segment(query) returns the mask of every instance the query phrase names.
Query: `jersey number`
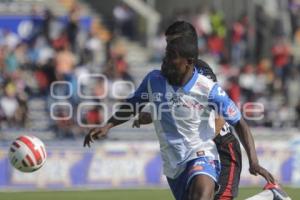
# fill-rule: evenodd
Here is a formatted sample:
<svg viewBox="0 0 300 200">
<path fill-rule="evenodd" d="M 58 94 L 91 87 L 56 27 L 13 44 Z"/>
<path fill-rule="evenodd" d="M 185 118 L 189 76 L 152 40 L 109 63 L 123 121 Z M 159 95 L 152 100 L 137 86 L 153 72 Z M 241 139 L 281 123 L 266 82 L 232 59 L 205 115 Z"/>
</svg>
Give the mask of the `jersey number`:
<svg viewBox="0 0 300 200">
<path fill-rule="evenodd" d="M 221 96 L 225 96 L 226 94 L 224 90 L 223 91 L 221 87 L 218 87 L 218 95 Z"/>
</svg>

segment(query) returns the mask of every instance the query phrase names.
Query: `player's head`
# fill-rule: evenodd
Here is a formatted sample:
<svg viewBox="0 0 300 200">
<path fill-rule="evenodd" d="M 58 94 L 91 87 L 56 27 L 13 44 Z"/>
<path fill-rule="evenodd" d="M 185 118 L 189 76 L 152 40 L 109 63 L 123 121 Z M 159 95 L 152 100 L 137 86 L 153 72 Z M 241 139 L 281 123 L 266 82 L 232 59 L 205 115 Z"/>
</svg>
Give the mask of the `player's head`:
<svg viewBox="0 0 300 200">
<path fill-rule="evenodd" d="M 182 38 L 187 37 L 191 38 L 190 42 L 191 41 L 196 44 L 198 43 L 198 37 L 195 29 L 192 24 L 189 23 L 184 21 L 177 21 L 175 22 L 169 26 L 165 32 L 167 43 L 177 38 Z M 213 71 L 207 63 L 202 60 L 198 59 L 195 64 L 197 71 L 201 74 L 207 77 L 215 82 L 217 82 L 217 80 L 216 76 Z"/>
<path fill-rule="evenodd" d="M 176 38 L 181 37 L 190 37 L 195 41 L 193 42 L 197 43 L 197 34 L 195 29 L 192 24 L 189 23 L 184 21 L 177 21 L 175 22 L 169 26 L 165 32 L 165 34 L 167 42 L 168 42 Z"/>
<path fill-rule="evenodd" d="M 193 70 L 193 68 L 196 62 L 198 55 L 198 50 L 197 45 L 194 41 L 193 43 L 194 38 L 190 37 L 179 37 L 172 40 L 167 43 L 166 52 L 162 65 L 161 69 L 162 73 L 166 78 L 171 85 L 180 86 L 182 86 L 184 77 L 187 75 L 190 70 Z"/>
</svg>

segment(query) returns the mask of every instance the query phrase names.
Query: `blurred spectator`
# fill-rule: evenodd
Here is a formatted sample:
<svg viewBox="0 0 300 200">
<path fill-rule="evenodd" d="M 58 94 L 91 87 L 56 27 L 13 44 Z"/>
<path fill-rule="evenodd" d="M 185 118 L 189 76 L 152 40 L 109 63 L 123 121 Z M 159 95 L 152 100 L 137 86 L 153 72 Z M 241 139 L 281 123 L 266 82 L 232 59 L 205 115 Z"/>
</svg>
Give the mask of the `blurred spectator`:
<svg viewBox="0 0 300 200">
<path fill-rule="evenodd" d="M 161 32 L 160 34 L 155 37 L 151 43 L 152 47 L 151 46 L 153 54 L 151 59 L 155 62 L 161 62 L 162 59 L 164 55 L 166 45 L 166 41 L 165 37 L 164 32 Z"/>
<path fill-rule="evenodd" d="M 115 59 L 114 60 L 114 65 L 116 69 L 115 73 L 116 75 L 116 79 L 120 79 L 128 81 L 134 82 L 132 76 L 129 74 L 128 69 L 129 71 L 129 66 L 125 59 L 123 55 L 117 55 Z"/>
<path fill-rule="evenodd" d="M 93 108 L 89 110 L 86 114 L 85 121 L 86 124 L 94 125 L 98 125 L 102 123 L 103 122 L 102 109 L 100 107 L 94 106 Z"/>
<path fill-rule="evenodd" d="M 15 53 L 16 59 L 20 66 L 25 66 L 29 61 L 27 56 L 28 46 L 27 44 L 22 42 L 18 44 L 15 50 Z"/>
<path fill-rule="evenodd" d="M 40 8 L 36 5 L 35 4 L 32 6 L 31 13 L 31 18 L 32 30 L 28 38 L 30 43 L 33 43 L 41 33 L 42 32 L 43 24 L 42 24 L 43 22 L 41 16 L 42 13 L 41 12 Z"/>
<path fill-rule="evenodd" d="M 18 35 L 7 29 L 4 29 L 3 32 L 3 43 L 2 45 L 7 47 L 9 49 L 7 50 L 12 50 L 17 46 L 20 41 L 20 39 Z"/>
<path fill-rule="evenodd" d="M 224 48 L 224 38 L 223 38 L 217 34 L 213 34 L 209 36 L 208 41 L 208 48 L 211 54 L 214 56 L 218 59 L 219 59 L 223 56 Z"/>
<path fill-rule="evenodd" d="M 282 19 L 278 17 L 279 18 L 274 19 L 271 31 L 272 35 L 273 38 L 284 37 L 286 34 L 284 28 L 284 24 L 282 23 L 284 23 Z"/>
<path fill-rule="evenodd" d="M 247 34 L 246 25 L 247 21 L 247 17 L 245 16 L 244 16 L 238 21 L 237 21 L 233 24 L 232 31 L 231 42 L 232 46 L 231 51 L 231 56 L 232 64 L 235 66 L 241 67 L 244 63 L 246 54 L 246 50 L 247 40 L 246 42 Z"/>
<path fill-rule="evenodd" d="M 17 60 L 17 58 L 14 51 L 12 50 L 8 51 L 6 51 L 7 55 L 6 53 L 5 64 L 6 67 L 5 70 L 8 74 L 11 74 L 15 72 L 20 66 Z"/>
<path fill-rule="evenodd" d="M 296 113 L 296 125 L 300 130 L 300 98 L 297 104 L 295 109 Z"/>
<path fill-rule="evenodd" d="M 215 56 L 216 58 L 220 60 L 224 56 L 225 50 L 225 46 L 224 48 L 225 43 L 226 29 L 224 19 L 222 13 L 221 13 L 216 10 L 212 10 L 210 13 L 210 20 L 212 29 L 212 33 L 208 36 L 207 45 L 208 48 L 211 54 Z"/>
<path fill-rule="evenodd" d="M 254 87 L 254 90 L 259 96 L 264 95 L 270 95 L 272 91 L 272 85 L 275 78 L 274 72 L 272 70 L 271 63 L 270 59 L 263 59 L 258 63 L 256 71 L 257 77 L 257 81 Z"/>
<path fill-rule="evenodd" d="M 233 101 L 237 104 L 240 103 L 241 90 L 238 79 L 237 77 L 232 77 L 229 81 L 228 94 Z"/>
<path fill-rule="evenodd" d="M 242 72 L 239 77 L 239 82 L 242 92 L 243 97 L 245 97 L 245 98 L 243 102 L 251 101 L 249 100 L 252 99 L 252 98 L 254 94 L 254 87 L 256 84 L 256 77 L 254 73 L 254 69 L 252 65 L 251 64 L 247 64 L 243 69 Z"/>
<path fill-rule="evenodd" d="M 294 123 L 293 116 L 293 111 L 295 111 L 291 109 L 288 105 L 289 104 L 285 104 L 281 105 L 279 109 L 278 116 L 280 124 L 281 129 L 282 128 L 286 128 L 289 127 Z"/>
<path fill-rule="evenodd" d="M 300 26 L 296 31 L 294 36 L 293 38 L 294 42 L 292 44 L 292 51 L 294 62 L 297 66 L 298 65 L 300 64 Z"/>
<path fill-rule="evenodd" d="M 256 61 L 258 61 L 267 56 L 267 46 L 268 46 L 267 42 L 269 34 L 269 18 L 265 12 L 263 7 L 261 5 L 257 5 L 255 9 L 255 18 L 256 30 L 256 34 L 255 39 L 256 37 L 255 48 L 255 55 Z"/>
<path fill-rule="evenodd" d="M 45 9 L 44 14 L 44 20 L 42 28 L 42 33 L 45 37 L 48 43 L 50 44 L 52 39 L 51 36 L 51 30 L 53 21 L 55 17 L 54 16 L 51 10 L 47 9 Z"/>
<path fill-rule="evenodd" d="M 73 122 L 72 118 L 69 118 L 69 114 L 71 111 L 67 108 L 63 106 L 56 106 L 58 107 L 55 111 L 55 115 L 57 118 L 57 120 L 55 120 L 55 124 L 54 128 L 56 135 L 56 137 L 60 139 L 63 138 L 70 138 L 74 139 L 75 137 L 75 135 L 73 131 L 74 125 L 74 120 Z"/>
<path fill-rule="evenodd" d="M 210 17 L 212 28 L 212 33 L 215 33 L 218 37 L 223 38 L 225 38 L 226 34 L 226 28 L 224 18 L 222 13 L 221 12 L 214 9 L 213 8 L 211 14 L 210 12 Z"/>
<path fill-rule="evenodd" d="M 276 41 L 276 42 L 272 48 L 273 63 L 275 68 L 276 75 L 283 78 L 286 76 L 288 65 L 290 64 L 291 54 L 290 46 L 288 42 L 287 42 L 285 38 L 278 38 Z"/>
<path fill-rule="evenodd" d="M 106 98 L 106 95 L 108 91 L 107 91 L 108 89 L 106 85 L 105 87 L 105 83 L 104 81 L 106 80 L 101 79 L 99 80 L 97 80 L 97 81 L 93 88 L 93 96 L 103 97 Z"/>
<path fill-rule="evenodd" d="M 87 62 L 91 64 L 91 70 L 95 71 L 101 67 L 102 67 L 105 61 L 105 55 L 104 50 L 105 48 L 103 43 L 97 36 L 95 31 L 92 31 L 90 32 L 85 44 L 85 56 L 87 56 L 86 64 Z"/>
<path fill-rule="evenodd" d="M 17 99 L 17 92 L 16 85 L 12 82 L 8 82 L 4 87 L 4 94 L 1 98 L 0 103 L 1 108 L 2 118 L 7 121 L 8 124 L 6 125 L 10 126 L 14 126 L 14 124 L 16 117 L 16 111 L 18 110 L 19 104 L 19 103 Z"/>
<path fill-rule="evenodd" d="M 300 5 L 299 1 L 295 0 L 290 0 L 289 3 L 289 10 L 291 22 L 292 30 L 292 35 L 296 35 L 295 34 L 297 30 L 300 26 Z"/>
<path fill-rule="evenodd" d="M 68 22 L 66 26 L 66 30 L 69 44 L 70 44 L 70 47 L 73 53 L 76 52 L 77 52 L 77 37 L 79 30 L 79 8 L 76 6 L 74 6 L 71 10 L 69 14 L 69 17 Z"/>
<path fill-rule="evenodd" d="M 66 28 L 64 28 L 60 31 L 62 32 L 58 35 L 58 37 L 52 40 L 52 44 L 53 48 L 59 50 L 57 49 L 67 48 L 67 46 L 69 46 L 68 36 L 67 33 Z"/>
<path fill-rule="evenodd" d="M 201 8 L 201 7 L 196 11 L 198 12 L 194 18 L 193 23 L 197 32 L 199 37 L 206 37 L 212 33 L 212 27 L 210 19 L 210 10 L 207 8 Z"/>
<path fill-rule="evenodd" d="M 62 48 L 58 50 L 55 56 L 55 69 L 58 76 L 62 76 L 63 75 L 72 73 L 73 70 L 75 65 L 75 57 L 73 53 L 67 48 L 69 47 L 62 47 Z"/>
<path fill-rule="evenodd" d="M 128 38 L 129 39 L 135 39 L 136 35 L 135 34 L 134 15 L 134 12 L 124 3 L 119 3 L 113 10 L 113 15 L 115 19 L 116 27 L 116 33 L 124 36 Z"/>
<path fill-rule="evenodd" d="M 299 71 L 295 68 L 293 68 L 290 72 L 287 79 L 287 84 L 286 82 L 287 87 L 285 88 L 287 93 L 287 99 L 288 105 L 294 108 L 297 104 L 300 98 L 300 76 Z"/>
</svg>

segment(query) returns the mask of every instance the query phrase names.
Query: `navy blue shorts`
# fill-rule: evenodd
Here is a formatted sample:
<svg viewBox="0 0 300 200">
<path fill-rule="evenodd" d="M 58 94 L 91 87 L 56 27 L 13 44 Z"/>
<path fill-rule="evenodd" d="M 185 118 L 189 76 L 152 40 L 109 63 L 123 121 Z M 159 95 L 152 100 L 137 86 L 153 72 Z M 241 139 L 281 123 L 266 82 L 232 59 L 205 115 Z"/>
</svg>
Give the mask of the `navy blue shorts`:
<svg viewBox="0 0 300 200">
<path fill-rule="evenodd" d="M 173 179 L 167 177 L 167 180 L 173 194 L 176 200 L 184 200 L 187 194 L 187 190 L 192 179 L 197 175 L 206 175 L 212 178 L 216 183 L 217 184 L 219 178 L 220 170 L 221 170 L 220 163 L 218 160 L 214 160 L 208 157 L 199 157 L 193 160 L 192 160 L 187 163 L 186 168 L 177 178 Z"/>
</svg>

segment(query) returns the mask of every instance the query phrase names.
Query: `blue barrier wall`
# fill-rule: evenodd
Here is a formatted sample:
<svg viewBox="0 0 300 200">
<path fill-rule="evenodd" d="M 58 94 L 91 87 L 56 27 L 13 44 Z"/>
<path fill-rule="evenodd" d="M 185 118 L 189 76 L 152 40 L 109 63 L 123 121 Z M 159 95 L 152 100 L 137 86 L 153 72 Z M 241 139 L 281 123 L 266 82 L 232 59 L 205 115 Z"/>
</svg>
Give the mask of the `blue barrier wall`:
<svg viewBox="0 0 300 200">
<path fill-rule="evenodd" d="M 47 146 L 48 157 L 46 163 L 39 171 L 32 173 L 22 173 L 15 170 L 10 166 L 7 156 L 8 147 L 0 147 L 0 189 L 32 189 L 37 188 L 52 189 L 83 188 L 130 188 L 154 186 L 161 187 L 166 187 L 167 183 L 162 173 L 161 160 L 159 152 L 159 147 L 157 142 L 105 142 L 91 149 L 84 149 L 81 143 L 77 146 L 71 143 L 64 143 L 58 147 L 52 146 Z M 292 142 L 260 142 L 256 142 L 257 150 L 261 164 L 272 172 L 281 183 L 291 185 L 300 186 L 300 145 L 296 141 Z M 243 164 L 243 170 L 241 180 L 241 185 L 245 186 L 252 185 L 264 185 L 265 181 L 261 178 L 250 175 L 248 171 L 248 162 L 244 153 Z"/>
</svg>

